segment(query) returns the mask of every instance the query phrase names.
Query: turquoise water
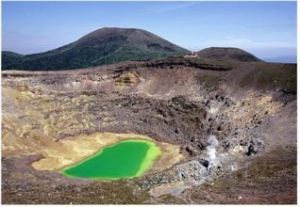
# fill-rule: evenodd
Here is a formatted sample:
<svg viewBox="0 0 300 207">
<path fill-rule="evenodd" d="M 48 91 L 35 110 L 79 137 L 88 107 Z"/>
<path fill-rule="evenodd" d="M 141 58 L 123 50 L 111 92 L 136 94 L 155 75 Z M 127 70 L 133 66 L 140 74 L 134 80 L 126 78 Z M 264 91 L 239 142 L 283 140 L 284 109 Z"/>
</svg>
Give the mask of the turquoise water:
<svg viewBox="0 0 300 207">
<path fill-rule="evenodd" d="M 63 170 L 63 174 L 70 177 L 79 178 L 84 178 L 110 180 L 125 178 L 129 178 L 136 177 L 142 175 L 145 171 L 149 169 L 153 163 L 156 157 L 160 154 L 160 150 L 153 142 L 144 140 L 128 140 L 126 141 L 122 141 L 118 143 L 108 147 L 104 148 L 96 154 L 78 163 Z"/>
</svg>

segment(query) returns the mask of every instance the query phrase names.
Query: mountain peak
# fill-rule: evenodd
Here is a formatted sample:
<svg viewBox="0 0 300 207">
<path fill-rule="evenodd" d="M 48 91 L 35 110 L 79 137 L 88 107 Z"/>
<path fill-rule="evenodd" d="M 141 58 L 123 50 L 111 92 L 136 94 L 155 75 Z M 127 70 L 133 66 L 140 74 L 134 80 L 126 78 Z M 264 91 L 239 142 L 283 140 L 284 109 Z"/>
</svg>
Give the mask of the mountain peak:
<svg viewBox="0 0 300 207">
<path fill-rule="evenodd" d="M 27 55 L 18 59 L 18 64 L 15 65 L 12 57 L 9 62 L 4 60 L 2 65 L 3 69 L 20 69 L 43 70 L 56 70 L 65 69 L 82 68 L 107 64 L 115 63 L 128 60 L 139 61 L 156 59 L 160 58 L 187 54 L 189 51 L 178 46 L 156 35 L 144 30 L 132 28 L 105 27 L 96 30 L 84 36 L 72 43 L 56 49 L 42 53 Z M 7 54 L 3 56 L 3 59 L 7 58 Z"/>
<path fill-rule="evenodd" d="M 261 61 L 261 60 L 252 54 L 243 50 L 239 48 L 229 47 L 208 47 L 210 48 L 206 48 L 198 52 L 198 56 L 204 58 L 216 59 L 221 60 L 232 60 L 244 62 L 254 62 Z"/>
</svg>

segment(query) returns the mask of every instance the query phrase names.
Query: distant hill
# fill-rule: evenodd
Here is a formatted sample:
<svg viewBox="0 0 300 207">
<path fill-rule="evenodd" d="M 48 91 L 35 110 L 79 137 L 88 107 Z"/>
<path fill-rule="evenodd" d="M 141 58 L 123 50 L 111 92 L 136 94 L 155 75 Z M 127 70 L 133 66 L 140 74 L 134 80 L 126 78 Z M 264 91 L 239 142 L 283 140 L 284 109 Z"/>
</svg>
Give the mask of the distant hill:
<svg viewBox="0 0 300 207">
<path fill-rule="evenodd" d="M 5 65 L 7 66 L 11 65 L 15 65 L 17 67 L 21 67 L 23 56 L 23 55 L 12 52 L 4 51 L 2 54 L 2 68 L 4 64 Z"/>
<path fill-rule="evenodd" d="M 106 64 L 116 63 L 127 60 L 149 60 L 173 56 L 183 55 L 189 53 L 189 51 L 167 41 L 158 36 L 144 30 L 138 29 L 116 28 L 102 28 L 90 33 L 76 41 L 72 43 L 56 49 L 41 53 L 23 56 L 15 53 L 3 51 L 2 56 L 2 69 L 15 69 L 38 70 L 54 70 L 82 68 Z"/>
<path fill-rule="evenodd" d="M 211 47 L 202 50 L 198 52 L 198 57 L 220 60 L 231 60 L 245 62 L 261 61 L 261 60 L 252 54 L 247 52 L 243 50 L 238 48 L 220 47 Z"/>
<path fill-rule="evenodd" d="M 269 62 L 278 63 L 297 63 L 297 56 L 276 56 L 278 57 L 273 57 L 265 58 L 263 59 Z"/>
</svg>

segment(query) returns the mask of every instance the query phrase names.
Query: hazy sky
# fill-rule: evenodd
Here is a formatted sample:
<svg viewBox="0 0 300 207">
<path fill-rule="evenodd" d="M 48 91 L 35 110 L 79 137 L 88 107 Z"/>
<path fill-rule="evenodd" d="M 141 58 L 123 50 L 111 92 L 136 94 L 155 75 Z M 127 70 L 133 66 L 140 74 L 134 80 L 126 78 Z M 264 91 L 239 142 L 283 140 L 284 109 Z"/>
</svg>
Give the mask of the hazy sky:
<svg viewBox="0 0 300 207">
<path fill-rule="evenodd" d="M 2 2 L 2 44 L 3 49 L 25 54 L 40 52 L 56 48 L 76 40 L 82 36 L 96 29 L 103 27 L 125 27 L 145 29 L 181 46 L 194 51 L 213 46 L 225 46 L 238 47 L 249 51 L 261 58 L 286 57 L 296 56 L 296 2 Z"/>
</svg>

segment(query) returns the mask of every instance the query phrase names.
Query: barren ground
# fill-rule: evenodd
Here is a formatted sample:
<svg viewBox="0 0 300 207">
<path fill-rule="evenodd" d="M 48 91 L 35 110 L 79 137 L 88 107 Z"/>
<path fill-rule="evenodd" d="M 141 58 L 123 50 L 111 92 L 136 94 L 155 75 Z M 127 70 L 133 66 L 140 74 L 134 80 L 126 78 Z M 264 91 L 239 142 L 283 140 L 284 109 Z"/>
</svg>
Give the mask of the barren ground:
<svg viewBox="0 0 300 207">
<path fill-rule="evenodd" d="M 141 62 L 129 62 L 87 69 L 56 72 L 32 72 L 12 71 L 2 72 L 2 203 L 32 203 L 55 203 L 59 204 L 70 203 L 120 203 L 212 203 L 216 204 L 227 203 L 296 203 L 297 187 L 296 108 L 296 65 L 290 64 L 248 63 L 233 62 L 213 64 L 202 64 L 171 59 L 163 61 Z M 162 149 L 163 153 L 151 170 L 140 178 L 107 182 L 70 179 L 59 173 L 58 169 L 82 159 L 94 153 L 107 144 L 132 136 L 154 140 Z"/>
</svg>

